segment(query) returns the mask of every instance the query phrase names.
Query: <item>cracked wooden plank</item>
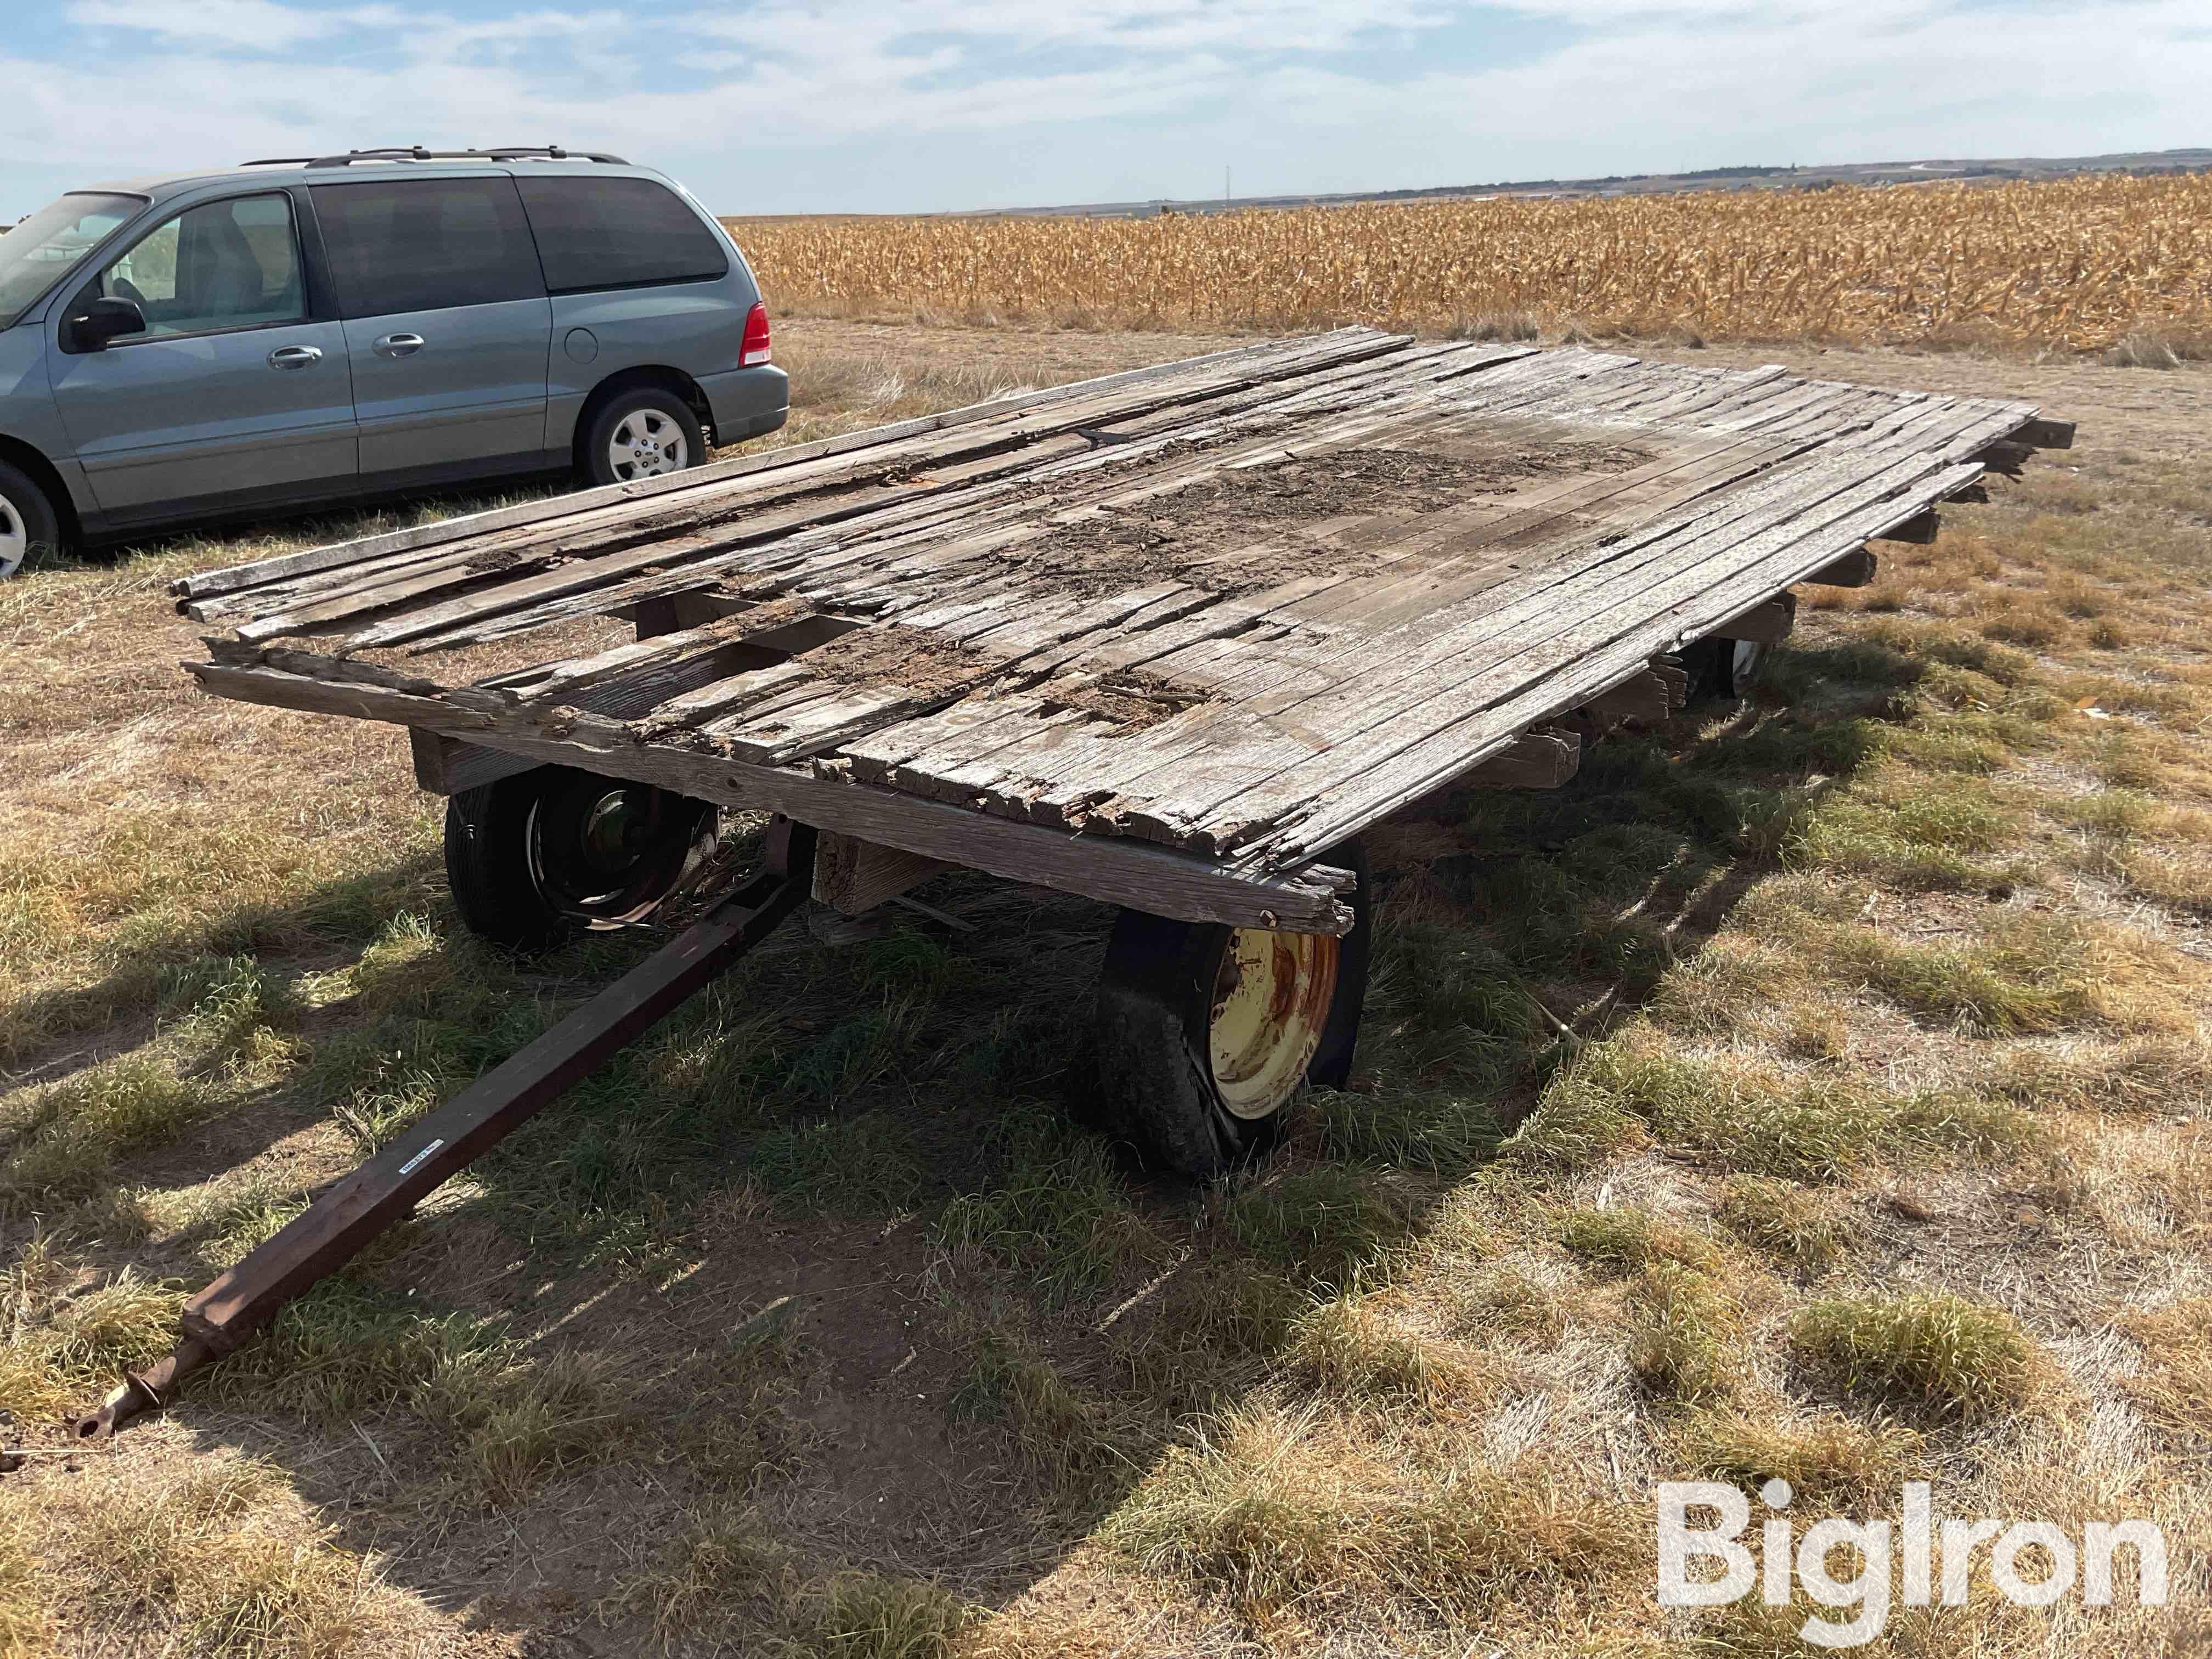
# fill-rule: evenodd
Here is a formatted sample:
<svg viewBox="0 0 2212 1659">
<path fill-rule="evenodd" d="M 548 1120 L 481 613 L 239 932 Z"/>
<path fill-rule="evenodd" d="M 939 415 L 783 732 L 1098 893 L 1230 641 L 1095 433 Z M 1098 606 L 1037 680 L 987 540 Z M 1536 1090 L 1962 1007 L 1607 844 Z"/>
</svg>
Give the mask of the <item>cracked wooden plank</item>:
<svg viewBox="0 0 2212 1659">
<path fill-rule="evenodd" d="M 733 775 L 866 792 L 869 811 L 949 813 L 982 836 L 1048 833 L 1079 849 L 1160 842 L 1248 877 L 1270 877 L 1441 784 L 1565 774 L 1556 720 L 1662 719 L 1687 690 L 1678 645 L 1781 615 L 1792 582 L 1872 576 L 1866 545 L 1972 486 L 1978 457 L 2023 454 L 2041 415 L 2031 406 L 1801 380 L 1774 367 L 1729 372 L 1643 362 L 1619 353 L 1393 342 L 1297 343 L 1039 405 L 1034 417 L 987 409 L 957 431 L 897 429 L 797 462 L 632 501 L 602 499 L 424 539 L 362 544 L 325 565 L 194 600 L 246 618 L 239 640 L 210 642 L 212 689 L 414 725 L 436 739 L 431 773 L 550 757 L 718 799 Z M 448 686 L 451 652 L 611 615 L 635 618 L 643 637 Z M 410 652 L 408 669 L 285 643 L 301 617 L 339 652 Z M 1483 492 L 1547 445 L 1574 457 L 1559 473 Z M 1342 500 L 1301 484 L 1299 468 L 1345 480 Z M 1460 468 L 1457 493 L 1413 483 Z M 920 659 L 883 651 L 907 638 L 929 641 Z"/>
</svg>

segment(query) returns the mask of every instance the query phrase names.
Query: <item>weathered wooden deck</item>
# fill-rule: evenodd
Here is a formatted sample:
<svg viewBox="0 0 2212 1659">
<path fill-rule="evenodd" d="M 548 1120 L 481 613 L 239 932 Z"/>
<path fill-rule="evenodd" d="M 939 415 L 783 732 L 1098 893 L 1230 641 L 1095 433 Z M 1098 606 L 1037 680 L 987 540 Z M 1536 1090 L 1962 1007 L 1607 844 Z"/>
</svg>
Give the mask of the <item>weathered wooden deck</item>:
<svg viewBox="0 0 2212 1659">
<path fill-rule="evenodd" d="M 520 761 L 564 760 L 1007 875 L 1170 913 L 1334 929 L 1337 882 L 1316 858 L 1401 805 L 1488 763 L 1500 777 L 1563 775 L 1589 723 L 1553 721 L 1665 693 L 1665 654 L 1715 631 L 1787 629 L 1777 596 L 1816 574 L 1863 580 L 1869 539 L 1925 534 L 1934 506 L 2071 431 L 2028 405 L 1811 382 L 1774 368 L 1727 373 L 1583 349 L 1427 343 L 1349 329 L 1128 374 L 632 485 L 550 500 L 183 579 L 183 609 L 228 630 L 191 669 L 212 693 L 414 726 L 427 781 L 454 787 Z"/>
</svg>

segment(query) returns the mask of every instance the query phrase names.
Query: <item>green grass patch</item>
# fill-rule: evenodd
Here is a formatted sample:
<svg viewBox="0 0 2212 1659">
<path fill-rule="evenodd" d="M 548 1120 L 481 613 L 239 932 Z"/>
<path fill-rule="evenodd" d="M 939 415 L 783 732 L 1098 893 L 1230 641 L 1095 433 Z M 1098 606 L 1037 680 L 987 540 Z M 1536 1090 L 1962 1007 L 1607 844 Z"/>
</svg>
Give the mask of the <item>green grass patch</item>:
<svg viewBox="0 0 2212 1659">
<path fill-rule="evenodd" d="M 1492 1155 L 1505 1135 L 1492 1101 L 1458 1092 L 1383 1087 L 1367 1092 L 1315 1090 L 1310 1101 L 1325 1154 L 1334 1159 L 1420 1169 L 1447 1176 L 1464 1174 Z"/>
<path fill-rule="evenodd" d="M 257 1059 L 282 1046 L 271 1042 L 280 1031 L 295 1024 L 303 1009 L 295 985 L 248 955 L 198 958 L 162 967 L 157 976 L 157 1003 L 163 1012 L 183 1015 L 182 1037 L 204 1064 Z"/>
<path fill-rule="evenodd" d="M 1244 1188 L 1231 1200 L 1224 1218 L 1231 1237 L 1267 1263 L 1299 1281 L 1328 1291 L 1346 1289 L 1377 1273 L 1387 1255 L 1408 1236 L 1413 1210 L 1406 1199 L 1384 1183 L 1348 1170 L 1321 1167 Z"/>
<path fill-rule="evenodd" d="M 55 1651 L 57 1626 L 44 1590 L 46 1576 L 30 1547 L 28 1518 L 18 1512 L 0 1513 L 0 1659 L 33 1659 Z"/>
<path fill-rule="evenodd" d="M 266 1463 L 240 1456 L 216 1455 L 191 1462 L 175 1476 L 130 1502 L 89 1508 L 74 1540 L 75 1553 L 100 1570 L 75 1577 L 74 1589 L 92 1609 L 111 1620 L 157 1620 L 173 1651 L 246 1656 L 337 1653 L 352 1649 L 365 1633 L 377 1640 L 379 1618 L 370 1601 L 374 1583 L 360 1559 L 334 1546 L 331 1530 L 305 1517 L 282 1474 Z"/>
<path fill-rule="evenodd" d="M 1299 1322 L 1289 1341 L 1286 1358 L 1294 1375 L 1314 1389 L 1357 1400 L 1378 1400 L 1398 1396 L 1422 1397 L 1448 1391 L 1464 1379 L 1465 1367 L 1447 1357 L 1434 1345 L 1396 1325 L 1367 1297 L 1352 1294 L 1316 1306 Z"/>
<path fill-rule="evenodd" d="M 1801 1364 L 1839 1387 L 1876 1401 L 1976 1420 L 2032 1409 L 2051 1393 L 2053 1372 L 2048 1358 L 2010 1314 L 1944 1292 L 1913 1292 L 1893 1297 L 1839 1298 L 1814 1303 L 1795 1318 L 1789 1332 L 1791 1350 Z"/>
<path fill-rule="evenodd" d="M 1753 1494 L 1770 1479 L 1787 1480 L 1799 1507 L 1887 1504 L 1918 1470 L 1923 1449 L 1921 1436 L 1905 1426 L 1884 1420 L 1866 1426 L 1831 1413 L 1806 1421 L 1755 1415 L 1727 1405 L 1712 1405 L 1685 1413 L 1671 1424 L 1664 1444 L 1673 1458 L 1668 1470 L 1729 1482 Z"/>
<path fill-rule="evenodd" d="M 1693 1405 L 1724 1398 L 1736 1387 L 1741 1364 L 1735 1350 L 1742 1332 L 1740 1312 L 1711 1277 L 1678 1262 L 1662 1261 L 1646 1267 L 1631 1291 L 1629 1367 L 1649 1394 L 1674 1404 Z"/>
<path fill-rule="evenodd" d="M 1501 1145 L 1500 1154 L 1522 1165 L 1569 1173 L 1600 1163 L 1641 1137 L 1641 1126 L 1615 1091 L 1578 1068 L 1571 1068 L 1548 1084 L 1534 1110 Z"/>
<path fill-rule="evenodd" d="M 1140 1355 L 1168 1349 L 1189 1353 L 1206 1361 L 1272 1355 L 1285 1340 L 1296 1321 L 1314 1305 L 1312 1297 L 1286 1278 L 1235 1255 L 1200 1255 L 1174 1274 L 1160 1291 L 1158 1312 L 1151 1328 L 1127 1339 Z"/>
<path fill-rule="evenodd" d="M 515 1350 L 497 1323 L 454 1313 L 435 1314 L 413 1302 L 340 1278 L 325 1281 L 279 1312 L 267 1336 L 241 1350 L 210 1377 L 210 1389 L 234 1403 L 294 1413 L 327 1426 L 404 1410 L 435 1422 L 450 1422 L 463 1401 L 483 1391 L 515 1361 Z"/>
<path fill-rule="evenodd" d="M 1510 1268 L 1492 1268 L 1480 1273 L 1458 1305 L 1462 1316 L 1480 1326 L 1503 1330 L 1540 1346 L 1553 1346 L 1567 1329 L 1570 1315 L 1561 1295 L 1551 1286 L 1528 1274 Z"/>
<path fill-rule="evenodd" d="M 147 1279 L 128 1269 L 104 1284 L 71 1297 L 61 1293 L 73 1270 L 63 1273 L 42 1243 L 34 1241 L 0 1283 L 0 1324 L 9 1334 L 0 1348 L 0 1410 L 12 1413 L 18 1424 L 46 1421 L 87 1405 L 92 1394 L 104 1392 L 128 1370 L 143 1367 L 167 1352 L 178 1340 L 177 1316 L 185 1295 L 182 1288 Z"/>
<path fill-rule="evenodd" d="M 712 1632 L 725 1638 L 739 1621 L 765 1627 L 794 1595 L 798 1580 L 793 1550 L 754 1511 L 742 1504 L 716 1501 L 688 1514 L 659 1560 L 646 1571 L 626 1576 L 608 1600 L 609 1605 L 647 1618 L 656 1638 L 672 1648 L 684 1638 Z"/>
<path fill-rule="evenodd" d="M 2172 951 L 2086 919 L 2008 909 L 1993 915 L 1980 938 L 1971 942 L 1922 945 L 1899 941 L 1863 927 L 1841 930 L 1826 941 L 1836 970 L 1856 972 L 1867 985 L 1909 1011 L 1974 1035 L 2020 1036 L 2099 1024 L 2138 1029 L 2194 1027 L 2194 1018 L 2171 994 L 2175 982 L 2201 980 L 2203 972 Z"/>
<path fill-rule="evenodd" d="M 1528 1600 L 1546 1601 L 1633 1566 L 1640 1548 L 1627 1512 L 1526 1469 L 1456 1468 L 1449 1480 L 1431 1484 L 1343 1440 L 1313 1413 L 1292 1417 L 1249 1408 L 1207 1424 L 1194 1445 L 1176 1449 L 1103 1527 L 1101 1536 L 1147 1571 L 1175 1574 L 1224 1597 L 1249 1620 L 1264 1624 L 1295 1606 L 1307 1617 L 1338 1607 L 1365 1617 L 1397 1612 L 1465 1620 Z"/>
<path fill-rule="evenodd" d="M 1629 1206 L 1570 1208 L 1553 1212 L 1547 1218 L 1552 1237 L 1579 1259 L 1617 1272 L 1637 1272 L 1663 1260 L 1708 1269 L 1719 1266 L 1720 1255 L 1711 1241 L 1690 1231 L 1658 1221 L 1647 1212 Z"/>
<path fill-rule="evenodd" d="M 1717 1219 L 1739 1239 L 1798 1271 L 1812 1273 L 1824 1272 L 1845 1255 L 1857 1238 L 1857 1230 L 1845 1213 L 1830 1199 L 1778 1177 L 1740 1174 L 1729 1178 L 1716 1209 Z"/>
<path fill-rule="evenodd" d="M 1060 1303 L 1095 1291 L 1158 1252 L 1158 1242 L 1135 1210 L 1109 1146 L 1095 1137 L 1079 1132 L 1042 1105 L 1010 1106 L 991 1138 L 1002 1175 L 999 1184 L 953 1199 L 935 1224 L 935 1237 L 946 1249 L 975 1248 L 1006 1267 L 1019 1270 L 1048 1303 Z"/>
<path fill-rule="evenodd" d="M 944 1587 L 927 1580 L 859 1571 L 836 1575 L 818 1593 L 818 1605 L 806 1650 L 824 1659 L 939 1659 L 949 1653 L 967 1622 L 967 1611 L 957 1595 Z"/>
<path fill-rule="evenodd" d="M 1733 1170 L 1802 1180 L 1835 1180 L 1880 1156 L 1936 1152 L 1984 1152 L 2017 1146 L 2033 1137 L 2032 1120 L 2009 1106 L 1957 1094 L 1885 1095 L 1856 1079 L 1792 1077 L 1737 1061 L 1705 1061 L 1675 1051 L 1652 1027 L 1639 1024 L 1584 1051 L 1573 1066 L 1555 1079 L 1523 1128 L 1504 1144 L 1504 1151 L 1522 1164 L 1574 1169 L 1596 1161 L 1646 1133 L 1667 1144 L 1711 1152 Z"/>
<path fill-rule="evenodd" d="M 514 1364 L 497 1372 L 456 1372 L 432 1379 L 425 1396 L 464 1434 L 452 1474 L 472 1499 L 497 1507 L 513 1506 L 562 1473 L 614 1454 L 638 1425 L 607 1383 L 606 1365 L 565 1350 L 530 1365 Z"/>
<path fill-rule="evenodd" d="M 171 1060 L 155 1053 L 133 1054 L 88 1067 L 66 1079 L 20 1094 L 0 1118 L 0 1133 L 12 1143 L 0 1164 L 0 1202 L 44 1206 L 82 1199 L 96 1191 L 124 1158 L 168 1144 L 228 1104 L 225 1090 L 211 1079 L 180 1075 Z"/>
<path fill-rule="evenodd" d="M 1070 1384 L 1051 1361 L 1005 1333 L 987 1333 L 976 1342 L 971 1364 L 952 1395 L 950 1408 L 956 1419 L 1000 1424 L 1007 1431 L 1025 1462 L 1061 1488 L 1089 1488 L 1129 1464 L 1127 1457 L 1112 1442 L 1107 1409 L 1099 1399 Z"/>
<path fill-rule="evenodd" d="M 210 1379 L 215 1397 L 244 1407 L 293 1412 L 327 1429 L 399 1413 L 437 1431 L 445 1448 L 447 1480 L 460 1502 L 503 1507 L 515 1504 L 560 1473 L 616 1452 L 638 1427 L 636 1416 L 598 1359 L 559 1348 L 535 1358 L 495 1321 L 423 1310 L 417 1304 L 341 1279 L 325 1282 L 280 1312 L 267 1338 L 242 1350 Z"/>
</svg>

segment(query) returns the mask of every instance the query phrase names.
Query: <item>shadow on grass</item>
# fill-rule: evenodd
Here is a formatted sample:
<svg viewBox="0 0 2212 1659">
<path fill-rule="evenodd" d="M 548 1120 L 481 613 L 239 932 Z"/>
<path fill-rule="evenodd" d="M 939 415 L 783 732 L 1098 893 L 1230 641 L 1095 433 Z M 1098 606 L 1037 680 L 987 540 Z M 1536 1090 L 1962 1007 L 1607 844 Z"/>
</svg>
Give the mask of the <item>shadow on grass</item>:
<svg viewBox="0 0 2212 1659">
<path fill-rule="evenodd" d="M 611 1505 L 650 1540 L 617 1562 L 551 1554 L 620 1617 L 643 1616 L 686 1531 L 738 1508 L 823 1575 L 856 1566 L 954 1584 L 969 1599 L 1003 1604 L 1094 1531 L 1199 1414 L 1244 1400 L 1280 1366 L 1293 1325 L 1318 1302 L 1374 1282 L 1498 1146 L 1567 1058 L 1645 1000 L 1759 880 L 1792 858 L 1823 791 L 1868 763 L 1913 665 L 1864 645 L 1787 653 L 1774 687 L 1735 717 L 1708 705 L 1649 735 L 1616 734 L 1560 791 L 1434 799 L 1374 836 L 1381 920 L 1376 969 L 1355 1089 L 1316 1096 L 1274 1161 L 1212 1193 L 1146 1178 L 1060 1113 L 1111 912 L 1086 902 L 951 875 L 924 895 L 960 926 L 902 915 L 889 937 L 828 949 L 793 926 L 489 1153 L 386 1244 L 297 1305 L 210 1388 L 203 1436 L 297 1461 L 308 1491 L 350 1502 L 339 1525 L 349 1543 L 384 1553 L 428 1502 L 459 1527 L 489 1505 L 518 1516 Z M 608 937 L 520 970 L 374 899 L 419 888 L 411 866 L 308 907 L 357 918 L 351 995 L 329 1007 L 287 1124 L 337 1109 L 364 1147 L 378 1143 L 642 955 L 653 940 Z M 304 1451 L 295 1422 L 379 1425 L 368 1452 Z M 448 1591 L 434 1559 L 400 1553 L 394 1578 Z M 235 1225 L 179 1235 L 179 1249 L 207 1260 Z"/>
<path fill-rule="evenodd" d="M 325 884 L 296 902 L 246 904 L 185 926 L 131 930 L 109 951 L 110 971 L 91 984 L 56 988 L 25 999 L 8 1010 L 0 1029 L 0 1060 L 15 1068 L 7 1073 L 10 1088 L 55 1081 L 122 1051 L 115 1042 L 101 1041 L 103 1030 L 121 1027 L 131 1047 L 143 1040 L 155 1018 L 173 1012 L 163 982 L 208 960 L 240 955 L 322 965 L 343 960 L 378 938 L 394 915 L 433 904 L 442 891 L 442 872 L 434 858 L 428 855 Z"/>
</svg>

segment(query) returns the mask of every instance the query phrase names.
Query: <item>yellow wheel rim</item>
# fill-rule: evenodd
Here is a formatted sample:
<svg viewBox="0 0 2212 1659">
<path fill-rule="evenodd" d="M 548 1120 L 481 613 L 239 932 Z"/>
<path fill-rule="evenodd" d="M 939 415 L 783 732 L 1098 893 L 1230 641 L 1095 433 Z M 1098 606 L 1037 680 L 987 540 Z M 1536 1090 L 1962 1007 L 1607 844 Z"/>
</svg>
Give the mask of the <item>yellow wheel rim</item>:
<svg viewBox="0 0 2212 1659">
<path fill-rule="evenodd" d="M 1217 972 L 1209 1024 L 1210 1060 L 1216 1086 L 1228 1111 L 1243 1121 L 1264 1119 L 1279 1109 L 1301 1082 L 1323 1033 L 1336 983 L 1340 941 L 1333 937 L 1233 928 Z"/>
</svg>

